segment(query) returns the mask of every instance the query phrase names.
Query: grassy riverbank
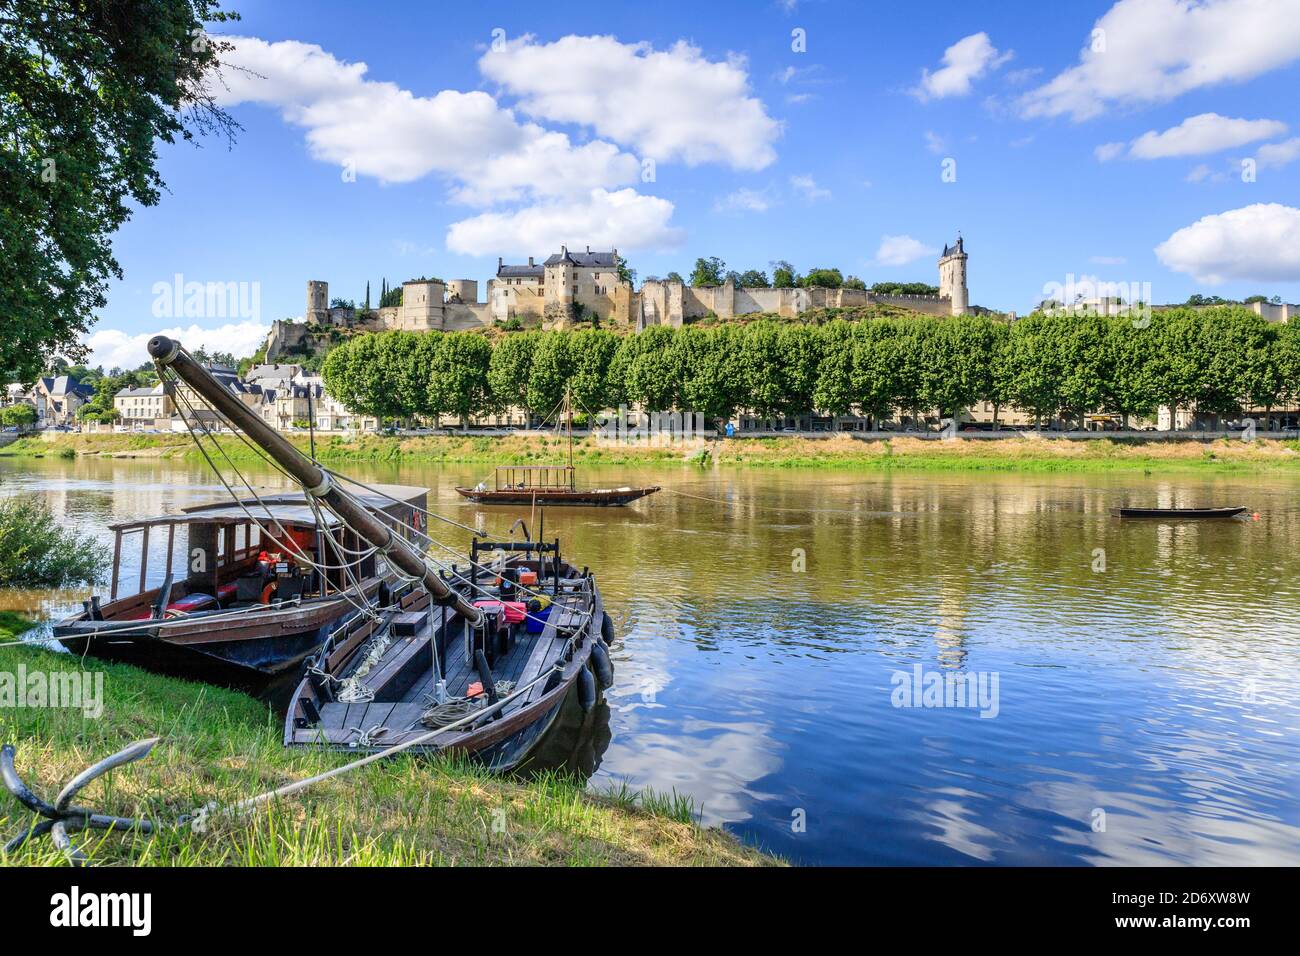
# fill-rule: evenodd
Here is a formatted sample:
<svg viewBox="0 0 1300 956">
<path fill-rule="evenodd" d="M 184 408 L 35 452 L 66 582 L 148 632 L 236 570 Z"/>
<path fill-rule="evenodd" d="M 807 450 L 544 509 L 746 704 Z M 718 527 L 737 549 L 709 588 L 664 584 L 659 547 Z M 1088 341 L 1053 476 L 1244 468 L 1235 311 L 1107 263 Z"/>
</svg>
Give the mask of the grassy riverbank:
<svg viewBox="0 0 1300 956">
<path fill-rule="evenodd" d="M 97 864 L 172 865 L 759 865 L 775 862 L 719 831 L 698 827 L 686 800 L 624 793 L 595 796 L 574 780 L 552 774 L 526 780 L 494 778 L 466 762 L 420 760 L 399 756 L 332 779 L 241 820 L 215 820 L 202 835 L 185 828 L 150 836 L 98 832 L 73 836 Z M 102 717 L 88 720 L 80 710 L 0 706 L 0 741 L 18 744 L 17 771 L 48 800 L 78 771 L 135 740 L 156 735 L 163 738 L 150 756 L 90 785 L 77 802 L 99 811 L 169 820 L 209 803 L 228 804 L 346 762 L 343 755 L 283 749 L 280 719 L 247 695 L 148 674 L 135 668 L 87 660 L 84 667 L 104 673 Z M 79 659 L 38 649 L 0 647 L 0 673 L 73 671 L 83 664 Z M 12 865 L 64 864 L 63 856 L 44 838 L 0 861 Z M 8 794 L 0 790 L 0 837 L 8 839 L 30 823 L 30 815 Z"/>
<path fill-rule="evenodd" d="M 592 465 L 641 465 L 694 463 L 699 466 L 868 469 L 875 470 L 1038 472 L 1186 472 L 1243 474 L 1293 471 L 1300 476 L 1300 442 L 1261 438 L 1250 443 L 1234 438 L 1067 439 L 1027 435 L 995 440 L 975 438 L 942 441 L 905 437 L 835 435 L 816 439 L 800 436 L 725 439 L 666 446 L 621 446 L 583 438 L 575 443 L 575 460 Z M 533 464 L 564 462 L 568 442 L 561 436 L 532 434 L 492 436 L 322 437 L 317 440 L 318 457 L 325 462 Z M 61 434 L 49 439 L 28 437 L 0 450 L 0 457 L 78 457 L 166 458 L 198 456 L 188 436 L 123 434 L 88 435 Z M 253 460 L 256 454 L 236 438 L 224 437 L 221 443 L 233 461 Z M 289 439 L 305 451 L 308 437 L 292 434 Z"/>
</svg>

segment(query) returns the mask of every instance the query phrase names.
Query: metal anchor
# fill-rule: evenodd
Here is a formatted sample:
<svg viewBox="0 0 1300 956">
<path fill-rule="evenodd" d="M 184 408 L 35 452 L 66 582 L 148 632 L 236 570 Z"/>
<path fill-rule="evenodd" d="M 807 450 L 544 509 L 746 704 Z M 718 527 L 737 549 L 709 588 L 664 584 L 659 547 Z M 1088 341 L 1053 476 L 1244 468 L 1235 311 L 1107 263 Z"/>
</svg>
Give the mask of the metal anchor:
<svg viewBox="0 0 1300 956">
<path fill-rule="evenodd" d="M 55 845 L 62 850 L 74 866 L 81 866 L 87 859 L 84 853 L 72 843 L 69 833 L 89 829 L 118 830 L 134 830 L 148 834 L 156 832 L 159 826 L 148 819 L 135 819 L 101 814 L 71 804 L 74 797 L 95 779 L 111 769 L 140 760 L 147 756 L 161 738 L 156 737 L 138 741 L 89 767 L 73 778 L 59 793 L 53 805 L 47 803 L 34 793 L 18 775 L 15 768 L 15 746 L 7 744 L 0 748 L 0 775 L 7 790 L 26 807 L 45 818 L 9 841 L 3 850 L 10 854 L 31 839 L 50 833 Z"/>
</svg>

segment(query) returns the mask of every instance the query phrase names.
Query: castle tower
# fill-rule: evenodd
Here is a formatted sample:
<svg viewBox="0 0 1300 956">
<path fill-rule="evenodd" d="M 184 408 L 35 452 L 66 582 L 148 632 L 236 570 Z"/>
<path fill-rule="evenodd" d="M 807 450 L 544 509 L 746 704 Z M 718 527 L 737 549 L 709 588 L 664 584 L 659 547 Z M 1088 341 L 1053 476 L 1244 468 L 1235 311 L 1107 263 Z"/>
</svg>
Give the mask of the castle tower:
<svg viewBox="0 0 1300 956">
<path fill-rule="evenodd" d="M 447 282 L 446 290 L 449 300 L 458 299 L 461 304 L 478 304 L 478 281 L 471 279 L 454 279 Z"/>
<path fill-rule="evenodd" d="M 961 315 L 967 310 L 969 303 L 967 284 L 967 255 L 964 251 L 963 240 L 959 235 L 955 245 L 950 247 L 946 245 L 938 262 L 939 272 L 939 296 L 951 299 L 951 311 L 953 315 Z"/>
<path fill-rule="evenodd" d="M 421 278 L 404 282 L 399 328 L 421 331 L 444 328 L 445 284 L 439 280 Z"/>
<path fill-rule="evenodd" d="M 304 317 L 305 321 L 310 324 L 325 325 L 329 324 L 329 315 L 328 282 L 310 279 L 307 283 L 307 299 Z"/>
</svg>

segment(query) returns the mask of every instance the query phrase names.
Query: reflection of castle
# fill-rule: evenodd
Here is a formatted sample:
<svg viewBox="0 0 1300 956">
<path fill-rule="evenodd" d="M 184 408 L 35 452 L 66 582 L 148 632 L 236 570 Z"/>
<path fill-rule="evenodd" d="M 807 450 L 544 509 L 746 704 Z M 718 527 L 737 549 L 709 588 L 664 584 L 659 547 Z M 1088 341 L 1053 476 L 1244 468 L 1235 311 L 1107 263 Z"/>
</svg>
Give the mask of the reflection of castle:
<svg viewBox="0 0 1300 956">
<path fill-rule="evenodd" d="M 641 328 L 651 325 L 679 326 L 690 319 L 713 315 L 725 319 L 747 314 L 770 313 L 791 318 L 811 309 L 890 304 L 933 315 L 958 315 L 970 309 L 967 287 L 967 256 L 960 237 L 952 247 L 945 246 L 938 263 L 939 285 L 938 295 L 891 295 L 850 288 L 770 288 L 737 286 L 730 278 L 721 286 L 691 287 L 679 280 L 646 279 L 639 291 L 620 279 L 618 250 L 574 252 L 565 247 L 541 262 L 529 256 L 527 263 L 507 264 L 500 258 L 496 274 L 487 284 L 486 302 L 478 302 L 478 281 L 470 279 L 444 280 L 423 278 L 403 282 L 401 304 L 367 311 L 349 307 L 330 307 L 327 282 L 308 281 L 305 319 L 312 325 L 367 329 L 454 330 L 477 328 L 514 319 L 534 319 L 553 326 L 595 315 L 602 321 Z"/>
</svg>

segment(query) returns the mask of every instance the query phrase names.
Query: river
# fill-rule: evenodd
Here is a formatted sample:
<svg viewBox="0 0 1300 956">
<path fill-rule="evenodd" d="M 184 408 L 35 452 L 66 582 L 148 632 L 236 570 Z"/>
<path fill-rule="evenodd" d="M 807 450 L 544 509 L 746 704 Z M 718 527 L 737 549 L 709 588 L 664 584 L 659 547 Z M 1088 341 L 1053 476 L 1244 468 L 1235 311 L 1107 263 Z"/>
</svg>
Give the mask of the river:
<svg viewBox="0 0 1300 956">
<path fill-rule="evenodd" d="M 691 795 L 705 820 L 795 862 L 818 864 L 1300 864 L 1300 482 L 1285 478 L 881 473 L 791 469 L 705 470 L 686 466 L 582 470 L 580 481 L 593 485 L 662 484 L 664 491 L 624 509 L 549 509 L 546 537 L 560 536 L 567 556 L 593 569 L 618 628 L 608 742 L 589 786 L 602 790 L 620 782 Z M 109 541 L 105 524 L 220 497 L 221 486 L 197 464 L 180 460 L 0 460 L 0 495 L 37 494 L 69 525 Z M 442 513 L 504 535 L 515 513 L 465 504 L 451 488 L 482 479 L 489 466 L 349 465 L 359 478 L 427 486 Z M 1117 504 L 1246 504 L 1259 519 L 1170 525 L 1112 519 L 1107 508 Z M 0 608 L 59 612 L 81 595 L 0 591 Z M 466 534 L 444 526 L 442 540 L 464 547 Z M 926 696 L 949 676 L 953 695 Z"/>
</svg>

